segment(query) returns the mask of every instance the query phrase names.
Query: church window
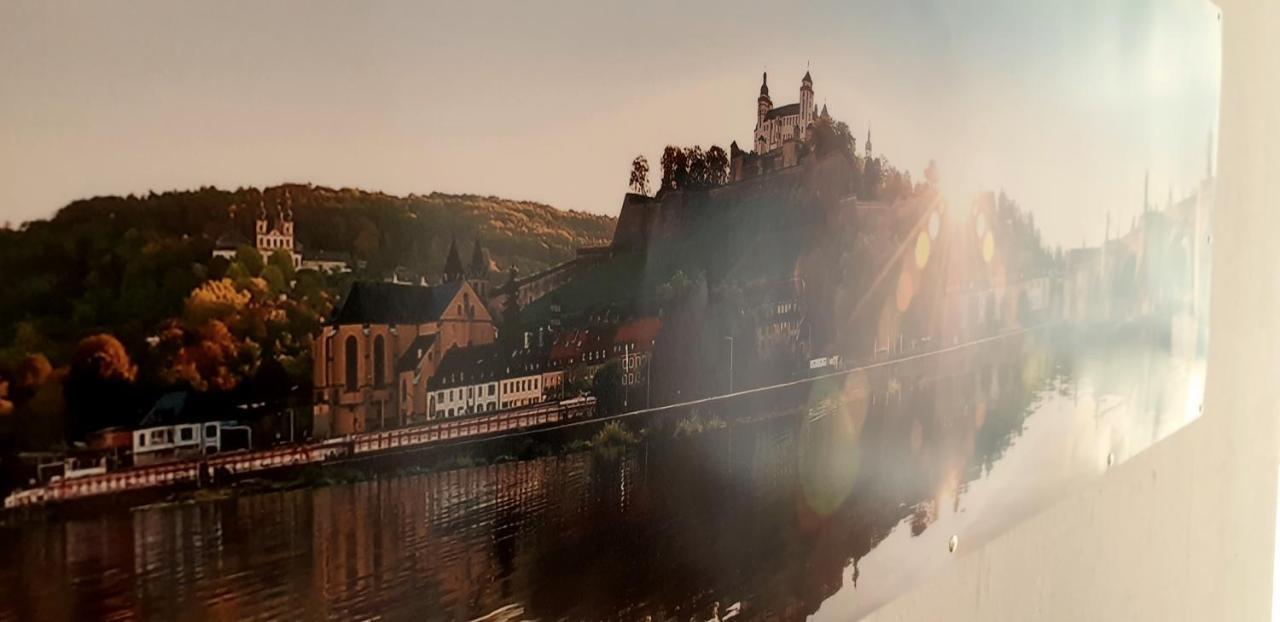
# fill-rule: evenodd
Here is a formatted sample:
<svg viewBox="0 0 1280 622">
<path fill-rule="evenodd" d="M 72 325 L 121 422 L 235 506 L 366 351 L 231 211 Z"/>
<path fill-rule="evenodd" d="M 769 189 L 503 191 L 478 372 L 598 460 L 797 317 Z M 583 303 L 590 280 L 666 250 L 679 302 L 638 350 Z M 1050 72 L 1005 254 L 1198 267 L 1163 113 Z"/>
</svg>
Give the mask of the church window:
<svg viewBox="0 0 1280 622">
<path fill-rule="evenodd" d="M 348 336 L 345 342 L 345 354 L 343 363 L 345 368 L 345 383 L 347 391 L 356 391 L 358 384 L 357 374 L 358 354 L 358 344 L 355 336 Z"/>
<path fill-rule="evenodd" d="M 382 386 L 385 382 L 385 339 L 380 335 L 375 338 L 374 347 L 374 386 Z"/>
</svg>

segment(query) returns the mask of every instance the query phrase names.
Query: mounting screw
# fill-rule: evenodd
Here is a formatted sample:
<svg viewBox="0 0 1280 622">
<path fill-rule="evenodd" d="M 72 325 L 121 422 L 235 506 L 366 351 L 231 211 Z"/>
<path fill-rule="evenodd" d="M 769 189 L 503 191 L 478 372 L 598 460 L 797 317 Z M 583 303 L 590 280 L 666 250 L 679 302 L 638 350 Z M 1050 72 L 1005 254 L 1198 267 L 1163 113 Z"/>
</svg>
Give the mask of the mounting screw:
<svg viewBox="0 0 1280 622">
<path fill-rule="evenodd" d="M 958 535 L 952 535 L 949 540 L 948 545 L 948 549 L 949 553 L 953 553 L 957 550 L 958 546 Z"/>
</svg>

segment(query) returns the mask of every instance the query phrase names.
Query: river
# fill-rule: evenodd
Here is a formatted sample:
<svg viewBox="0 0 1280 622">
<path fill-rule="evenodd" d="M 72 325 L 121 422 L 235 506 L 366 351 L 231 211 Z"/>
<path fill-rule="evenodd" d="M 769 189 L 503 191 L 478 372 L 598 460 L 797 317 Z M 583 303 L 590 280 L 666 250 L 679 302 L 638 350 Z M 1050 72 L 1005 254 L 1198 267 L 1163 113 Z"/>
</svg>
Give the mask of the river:
<svg viewBox="0 0 1280 622">
<path fill-rule="evenodd" d="M 1204 365 L 1135 343 L 1079 344 L 1032 334 L 958 352 L 812 383 L 765 406 L 734 405 L 740 412 L 675 415 L 630 445 L 422 474 L 385 474 L 369 481 L 244 496 L 223 501 L 158 506 L 0 527 L 0 620 L 181 619 L 439 619 L 703 620 L 732 611 L 741 619 L 853 620 L 901 594 L 953 556 L 968 550 L 1190 421 L 1198 412 Z M 947 551 L 954 534 L 960 550 Z"/>
</svg>

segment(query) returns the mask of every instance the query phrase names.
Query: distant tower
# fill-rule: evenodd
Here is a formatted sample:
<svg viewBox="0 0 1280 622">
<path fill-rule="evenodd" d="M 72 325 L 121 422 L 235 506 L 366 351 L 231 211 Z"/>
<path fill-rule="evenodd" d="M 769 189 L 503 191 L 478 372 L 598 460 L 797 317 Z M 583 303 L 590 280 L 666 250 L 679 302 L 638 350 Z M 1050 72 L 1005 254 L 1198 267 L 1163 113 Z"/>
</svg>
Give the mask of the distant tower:
<svg viewBox="0 0 1280 622">
<path fill-rule="evenodd" d="M 264 202 L 260 194 L 257 209 L 255 215 L 256 246 L 261 249 L 265 246 L 265 237 L 268 231 L 268 218 Z"/>
<path fill-rule="evenodd" d="M 1208 137 L 1206 147 L 1206 163 L 1205 178 L 1210 180 L 1213 176 L 1213 151 L 1214 149 L 1213 134 L 1212 128 L 1208 133 Z"/>
<path fill-rule="evenodd" d="M 444 282 L 452 282 L 461 280 L 465 278 L 465 272 L 457 248 L 456 236 L 452 236 L 451 242 L 444 267 L 443 274 Z"/>
<path fill-rule="evenodd" d="M 1149 200 L 1149 169 L 1144 175 L 1144 193 L 1142 213 L 1147 213 L 1150 205 Z"/>
<path fill-rule="evenodd" d="M 814 99 L 813 82 L 809 71 L 806 71 L 802 79 L 802 83 L 800 89 L 800 101 L 801 127 L 807 127 L 813 124 L 815 120 L 814 115 L 815 108 Z"/>
<path fill-rule="evenodd" d="M 488 298 L 489 261 L 487 255 L 482 246 L 480 238 L 478 235 L 475 240 L 471 257 L 467 270 L 467 280 L 481 298 Z"/>
<path fill-rule="evenodd" d="M 294 227 L 291 194 L 286 188 L 284 195 L 284 200 L 283 205 L 280 210 L 280 224 L 281 232 L 284 237 L 284 248 L 290 251 L 294 249 Z"/>
<path fill-rule="evenodd" d="M 872 146 L 871 131 L 869 125 L 865 145 L 865 152 L 866 158 L 870 159 L 872 156 Z"/>
</svg>

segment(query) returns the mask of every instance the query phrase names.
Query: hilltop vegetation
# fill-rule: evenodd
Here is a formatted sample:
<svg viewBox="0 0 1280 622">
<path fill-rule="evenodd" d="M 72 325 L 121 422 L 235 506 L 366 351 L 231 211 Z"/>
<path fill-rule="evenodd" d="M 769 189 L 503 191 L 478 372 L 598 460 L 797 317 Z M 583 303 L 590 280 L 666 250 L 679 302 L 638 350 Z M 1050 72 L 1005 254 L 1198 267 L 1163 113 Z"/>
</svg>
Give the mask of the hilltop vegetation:
<svg viewBox="0 0 1280 622">
<path fill-rule="evenodd" d="M 451 240 L 456 236 L 462 256 L 468 258 L 477 235 L 487 250 L 494 282 L 501 282 L 510 266 L 526 274 L 572 258 L 576 248 L 606 243 L 612 234 L 613 218 L 560 210 L 541 204 L 467 195 L 394 196 L 358 190 L 294 185 L 229 191 L 214 188 L 126 197 L 99 197 L 73 202 L 51 218 L 0 231 L 0 351 L 0 415 L 15 414 L 30 447 L 56 445 L 65 434 L 73 438 L 102 425 L 132 422 L 158 393 L 187 388 L 250 400 L 269 399 L 291 389 L 304 396 L 310 381 L 309 340 L 352 279 L 382 279 L 395 272 L 438 281 Z M 294 270 L 286 253 L 265 257 L 243 246 L 232 261 L 210 256 L 217 238 L 232 231 L 251 241 L 258 204 L 273 208 L 288 189 L 298 241 L 306 253 L 324 251 L 348 254 L 359 265 L 353 274 L 326 274 Z"/>
</svg>

